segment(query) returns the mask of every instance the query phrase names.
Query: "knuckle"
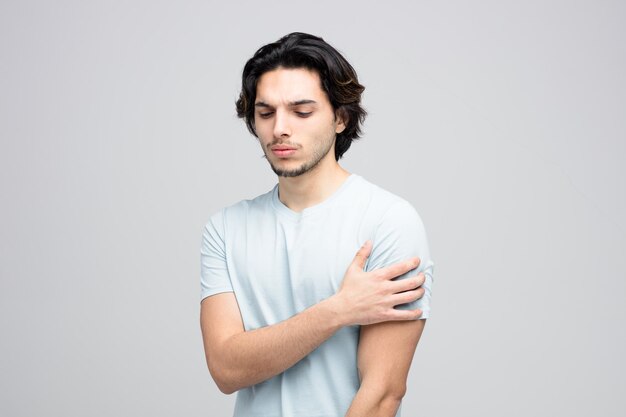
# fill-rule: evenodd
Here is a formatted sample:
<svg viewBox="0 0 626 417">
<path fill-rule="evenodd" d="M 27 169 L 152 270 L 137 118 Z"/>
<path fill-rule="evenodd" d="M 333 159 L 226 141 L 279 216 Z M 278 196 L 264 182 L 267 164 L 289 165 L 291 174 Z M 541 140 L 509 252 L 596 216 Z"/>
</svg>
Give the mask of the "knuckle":
<svg viewBox="0 0 626 417">
<path fill-rule="evenodd" d="M 410 320 L 414 317 L 413 316 L 410 311 L 401 311 L 398 315 L 397 319 L 405 321 Z"/>
<path fill-rule="evenodd" d="M 421 281 L 419 277 L 412 277 L 410 281 L 411 288 L 416 288 L 420 286 L 421 285 Z"/>
<path fill-rule="evenodd" d="M 390 271 L 389 278 L 393 278 L 398 277 L 405 273 L 407 271 L 401 266 L 391 269 Z"/>
<path fill-rule="evenodd" d="M 386 278 L 386 274 L 384 270 L 380 269 L 373 271 L 372 275 L 375 279 L 382 280 Z"/>
<path fill-rule="evenodd" d="M 398 275 L 402 274 L 410 270 L 410 265 L 407 263 L 403 262 L 395 265 L 394 270 L 397 276 Z"/>
<path fill-rule="evenodd" d="M 400 285 L 397 286 L 402 289 L 402 291 L 410 291 L 416 289 L 417 287 L 416 283 L 414 278 L 407 278 L 403 280 L 402 280 Z"/>
</svg>

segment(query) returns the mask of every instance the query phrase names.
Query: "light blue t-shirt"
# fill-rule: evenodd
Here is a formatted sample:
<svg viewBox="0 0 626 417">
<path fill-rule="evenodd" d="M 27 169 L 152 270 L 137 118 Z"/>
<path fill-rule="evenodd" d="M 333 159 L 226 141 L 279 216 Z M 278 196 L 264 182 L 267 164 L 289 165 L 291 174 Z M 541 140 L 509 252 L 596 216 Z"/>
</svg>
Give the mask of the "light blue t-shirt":
<svg viewBox="0 0 626 417">
<path fill-rule="evenodd" d="M 425 272 L 424 295 L 419 301 L 396 308 L 422 308 L 424 318 L 429 317 L 433 268 L 423 224 L 416 210 L 405 200 L 369 182 L 359 175 L 351 174 L 333 194 L 323 202 L 299 212 L 292 211 L 279 200 L 278 184 L 270 191 L 251 200 L 245 200 L 214 213 L 204 228 L 201 251 L 201 298 L 224 292 L 235 292 L 246 331 L 278 323 L 333 295 L 338 290 L 349 265 L 364 242 L 370 238 L 373 242 L 372 252 L 364 269 L 370 271 L 418 256 L 421 260 L 419 267 L 400 277 L 414 276 L 421 271 Z M 357 367 L 357 352 L 359 336 L 359 325 L 343 328 L 298 363 L 277 376 L 238 392 L 234 417 L 344 417 L 360 385 Z"/>
</svg>

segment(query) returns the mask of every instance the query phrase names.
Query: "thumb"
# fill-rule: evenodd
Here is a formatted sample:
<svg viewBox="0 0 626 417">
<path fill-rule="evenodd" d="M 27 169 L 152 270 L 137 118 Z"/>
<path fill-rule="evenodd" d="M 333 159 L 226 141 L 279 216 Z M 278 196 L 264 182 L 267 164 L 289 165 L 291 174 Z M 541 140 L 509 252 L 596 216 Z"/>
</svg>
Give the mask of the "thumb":
<svg viewBox="0 0 626 417">
<path fill-rule="evenodd" d="M 372 240 L 367 240 L 363 245 L 357 252 L 355 257 L 353 261 L 353 265 L 358 266 L 360 270 L 364 269 L 367 259 L 371 253 L 372 245 Z"/>
</svg>

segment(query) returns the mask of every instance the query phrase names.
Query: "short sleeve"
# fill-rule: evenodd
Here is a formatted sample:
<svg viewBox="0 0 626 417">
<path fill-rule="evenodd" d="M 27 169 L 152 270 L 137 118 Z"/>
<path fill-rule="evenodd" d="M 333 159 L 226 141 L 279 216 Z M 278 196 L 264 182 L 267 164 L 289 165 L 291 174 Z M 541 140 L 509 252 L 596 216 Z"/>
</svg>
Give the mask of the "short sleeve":
<svg viewBox="0 0 626 417">
<path fill-rule="evenodd" d="M 430 311 L 431 289 L 432 289 L 434 264 L 431 258 L 425 230 L 422 220 L 412 205 L 404 200 L 393 204 L 383 216 L 372 237 L 373 245 L 372 251 L 365 267 L 366 272 L 392 265 L 416 256 L 421 260 L 417 269 L 408 272 L 395 279 L 403 279 L 424 272 L 425 281 L 422 286 L 425 291 L 423 297 L 414 302 L 395 306 L 399 309 L 411 309 L 420 308 L 423 312 L 421 319 L 429 318 Z"/>
<path fill-rule="evenodd" d="M 223 210 L 213 215 L 203 229 L 201 247 L 201 299 L 220 293 L 233 291 L 228 271 L 225 250 L 225 243 L 224 236 L 225 234 Z"/>
</svg>

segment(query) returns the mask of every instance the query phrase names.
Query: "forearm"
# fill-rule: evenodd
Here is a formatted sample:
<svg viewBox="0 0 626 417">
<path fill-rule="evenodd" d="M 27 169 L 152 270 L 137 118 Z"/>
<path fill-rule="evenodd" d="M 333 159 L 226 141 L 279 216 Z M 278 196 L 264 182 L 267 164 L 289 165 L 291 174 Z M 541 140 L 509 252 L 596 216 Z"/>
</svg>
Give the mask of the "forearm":
<svg viewBox="0 0 626 417">
<path fill-rule="evenodd" d="M 396 393 L 389 391 L 384 391 L 380 389 L 380 385 L 374 386 L 375 385 L 362 384 L 354 398 L 345 417 L 394 417 L 400 405 L 402 397 L 402 393 Z"/>
<path fill-rule="evenodd" d="M 224 341 L 220 348 L 219 368 L 216 372 L 220 380 L 220 388 L 225 392 L 233 392 L 245 387 L 264 381 L 288 369 L 314 350 L 336 332 L 344 325 L 340 320 L 335 307 L 335 300 L 331 298 L 321 302 L 288 319 L 276 324 L 257 329 L 236 334 Z"/>
</svg>

